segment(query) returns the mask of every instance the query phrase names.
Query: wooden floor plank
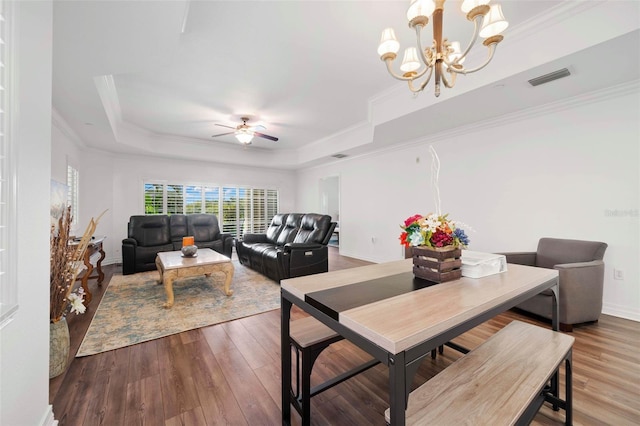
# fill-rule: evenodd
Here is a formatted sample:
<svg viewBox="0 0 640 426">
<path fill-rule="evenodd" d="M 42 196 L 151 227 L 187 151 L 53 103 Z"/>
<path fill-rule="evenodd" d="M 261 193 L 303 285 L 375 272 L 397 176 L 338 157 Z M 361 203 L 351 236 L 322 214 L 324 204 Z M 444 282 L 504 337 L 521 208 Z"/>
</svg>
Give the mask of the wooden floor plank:
<svg viewBox="0 0 640 426">
<path fill-rule="evenodd" d="M 159 365 L 157 347 L 157 341 L 153 340 L 144 344 L 134 345 L 130 347 L 130 355 L 128 375 L 128 381 L 136 381 L 146 377 L 150 377 L 158 374 L 159 370 Z"/>
<path fill-rule="evenodd" d="M 271 397 L 253 371 L 241 352 L 237 350 L 230 351 L 217 354 L 215 356 L 232 391 L 236 398 L 245 417 L 250 425 L 259 424 L 281 424 L 281 412 L 278 406 Z"/>
<path fill-rule="evenodd" d="M 223 324 L 223 328 L 236 347 L 242 354 L 249 366 L 254 369 L 262 366 L 272 361 L 277 361 L 278 358 L 274 358 L 272 354 L 265 350 L 257 341 L 247 329 L 244 324 L 244 319 L 232 321 Z"/>
<path fill-rule="evenodd" d="M 202 410 L 207 424 L 212 425 L 220 424 L 239 425 L 247 424 L 239 405 L 214 355 L 205 340 L 201 339 L 188 344 L 189 351 L 195 355 L 192 362 L 192 375 Z"/>
<path fill-rule="evenodd" d="M 99 366 L 98 375 L 104 375 L 109 377 L 107 393 L 99 400 L 102 405 L 99 409 L 105 411 L 101 413 L 102 424 L 107 425 L 124 424 L 127 401 L 127 391 L 129 364 L 131 347 L 127 347 L 108 352 L 96 357 L 99 361 Z M 85 426 L 91 426 L 95 424 L 85 421 Z M 96 403 L 96 411 L 98 407 Z"/>
<path fill-rule="evenodd" d="M 159 374 L 132 382 L 127 385 L 126 399 L 127 401 L 124 425 L 162 425 L 165 421 L 165 416 L 163 408 L 163 399 L 158 395 L 163 395 Z"/>
<path fill-rule="evenodd" d="M 193 381 L 191 363 L 192 354 L 190 354 L 178 335 L 173 335 L 161 340 L 157 349 L 165 354 L 160 363 L 160 373 L 159 373 L 163 399 L 163 405 L 165 418 L 169 419 L 201 405 Z"/>
</svg>

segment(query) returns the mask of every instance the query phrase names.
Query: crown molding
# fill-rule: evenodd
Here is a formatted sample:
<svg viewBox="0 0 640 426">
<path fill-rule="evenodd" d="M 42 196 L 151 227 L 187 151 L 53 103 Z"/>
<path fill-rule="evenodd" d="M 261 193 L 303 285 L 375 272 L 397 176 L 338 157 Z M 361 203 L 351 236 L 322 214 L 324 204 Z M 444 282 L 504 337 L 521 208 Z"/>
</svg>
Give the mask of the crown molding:
<svg viewBox="0 0 640 426">
<path fill-rule="evenodd" d="M 68 123 L 57 110 L 56 108 L 52 106 L 51 113 L 52 122 L 52 126 L 56 128 L 79 148 L 88 148 L 87 144 L 82 140 Z"/>
<path fill-rule="evenodd" d="M 123 123 L 121 107 L 113 75 L 103 75 L 94 77 L 94 83 L 106 114 L 116 141 L 119 141 L 119 131 Z"/>
<path fill-rule="evenodd" d="M 543 105 L 526 109 L 494 118 L 448 130 L 426 137 L 422 137 L 369 152 L 350 156 L 346 158 L 305 169 L 316 169 L 352 160 L 378 156 L 388 152 L 392 152 L 448 139 L 455 137 L 468 135 L 485 129 L 503 126 L 541 116 L 548 115 L 558 112 L 631 94 L 640 94 L 640 79 L 607 88 L 590 92 Z"/>
<path fill-rule="evenodd" d="M 425 138 L 418 138 L 404 144 L 396 145 L 396 147 L 408 147 L 437 141 L 454 137 L 468 135 L 485 129 L 503 126 L 541 116 L 548 115 L 582 106 L 604 101 L 622 96 L 640 92 L 640 80 L 629 82 L 579 95 L 543 105 L 526 109 L 479 122 L 474 123 L 439 133 L 435 135 Z"/>
</svg>

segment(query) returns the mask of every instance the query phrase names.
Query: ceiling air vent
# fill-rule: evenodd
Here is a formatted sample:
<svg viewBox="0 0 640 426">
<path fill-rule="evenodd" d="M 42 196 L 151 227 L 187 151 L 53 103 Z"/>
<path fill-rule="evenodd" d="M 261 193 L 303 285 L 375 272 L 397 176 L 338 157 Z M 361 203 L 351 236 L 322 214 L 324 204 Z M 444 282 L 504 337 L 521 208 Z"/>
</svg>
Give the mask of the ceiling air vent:
<svg viewBox="0 0 640 426">
<path fill-rule="evenodd" d="M 550 82 L 570 75 L 568 68 L 564 68 L 535 78 L 527 81 L 533 86 L 536 86 Z"/>
<path fill-rule="evenodd" d="M 341 159 L 347 157 L 347 155 L 343 154 L 337 154 L 330 156 L 337 159 Z"/>
</svg>

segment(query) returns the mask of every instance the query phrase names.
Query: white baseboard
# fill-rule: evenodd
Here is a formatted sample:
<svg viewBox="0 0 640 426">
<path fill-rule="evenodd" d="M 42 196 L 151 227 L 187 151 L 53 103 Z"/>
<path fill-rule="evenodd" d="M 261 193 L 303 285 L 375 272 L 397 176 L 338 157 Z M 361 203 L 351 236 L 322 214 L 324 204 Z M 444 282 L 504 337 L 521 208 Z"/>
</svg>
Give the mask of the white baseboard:
<svg viewBox="0 0 640 426">
<path fill-rule="evenodd" d="M 42 417 L 41 426 L 56 426 L 58 425 L 58 421 L 54 419 L 54 414 L 52 410 L 52 405 L 48 405 L 46 410 L 43 416 Z"/>
<path fill-rule="evenodd" d="M 602 313 L 613 316 L 631 320 L 640 322 L 640 312 L 637 310 L 631 309 L 627 306 L 618 305 L 606 303 L 603 306 Z"/>
</svg>

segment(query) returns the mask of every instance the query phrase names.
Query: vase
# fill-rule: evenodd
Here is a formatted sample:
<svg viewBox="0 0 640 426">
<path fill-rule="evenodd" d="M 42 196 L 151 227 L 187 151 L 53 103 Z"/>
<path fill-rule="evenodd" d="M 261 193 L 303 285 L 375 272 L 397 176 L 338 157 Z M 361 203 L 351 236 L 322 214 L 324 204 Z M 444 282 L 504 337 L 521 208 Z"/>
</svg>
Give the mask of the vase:
<svg viewBox="0 0 640 426">
<path fill-rule="evenodd" d="M 462 249 L 451 246 L 441 248 L 422 246 L 417 247 L 412 247 L 413 267 L 413 272 L 415 277 L 437 283 L 447 282 L 461 278 L 462 274 L 461 268 L 462 264 L 461 255 Z"/>
<path fill-rule="evenodd" d="M 195 245 L 185 245 L 187 246 L 183 246 L 181 250 L 183 258 L 184 257 L 193 257 L 197 256 L 198 247 Z"/>
<path fill-rule="evenodd" d="M 50 379 L 58 376 L 64 372 L 67 368 L 70 344 L 69 331 L 66 319 L 63 317 L 60 321 L 50 323 L 49 374 Z"/>
</svg>

